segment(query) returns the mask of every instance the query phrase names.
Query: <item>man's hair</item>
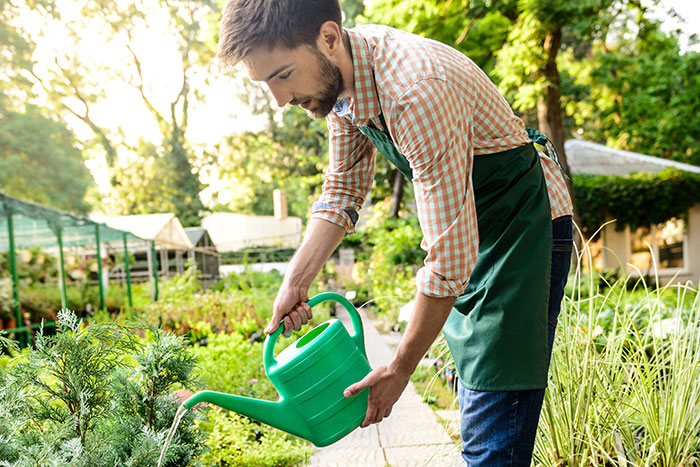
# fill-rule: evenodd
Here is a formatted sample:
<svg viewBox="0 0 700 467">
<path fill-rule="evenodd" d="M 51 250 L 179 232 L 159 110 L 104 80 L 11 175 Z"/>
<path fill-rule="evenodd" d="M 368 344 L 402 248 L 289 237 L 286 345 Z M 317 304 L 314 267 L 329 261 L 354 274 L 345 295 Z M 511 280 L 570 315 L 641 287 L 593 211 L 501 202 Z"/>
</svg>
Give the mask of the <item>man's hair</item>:
<svg viewBox="0 0 700 467">
<path fill-rule="evenodd" d="M 328 21 L 335 21 L 341 28 L 342 16 L 339 0 L 228 0 L 223 13 L 218 50 L 218 58 L 227 65 L 235 65 L 254 49 L 260 46 L 266 46 L 271 49 L 277 46 L 292 49 L 304 44 L 314 47 L 322 24 Z"/>
</svg>

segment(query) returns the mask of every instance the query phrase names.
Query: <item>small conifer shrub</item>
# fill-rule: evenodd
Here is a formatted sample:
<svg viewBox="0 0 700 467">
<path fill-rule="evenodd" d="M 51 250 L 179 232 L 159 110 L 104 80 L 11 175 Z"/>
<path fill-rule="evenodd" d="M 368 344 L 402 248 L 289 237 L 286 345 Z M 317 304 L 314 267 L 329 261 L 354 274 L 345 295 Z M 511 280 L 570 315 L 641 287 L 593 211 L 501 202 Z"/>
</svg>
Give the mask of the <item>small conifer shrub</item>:
<svg viewBox="0 0 700 467">
<path fill-rule="evenodd" d="M 34 349 L 24 353 L 5 369 L 0 368 L 0 466 L 151 466 L 156 465 L 164 441 L 180 401 L 170 393 L 176 384 L 191 389 L 195 384 L 193 373 L 196 361 L 182 338 L 149 326 L 123 325 L 107 322 L 86 325 L 70 311 L 59 312 L 55 336 L 46 336 L 39 332 Z M 204 448 L 205 436 L 193 421 L 199 414 L 188 410 L 177 431 L 166 458 L 167 467 L 191 465 Z M 146 342 L 139 334 L 147 336 Z"/>
</svg>

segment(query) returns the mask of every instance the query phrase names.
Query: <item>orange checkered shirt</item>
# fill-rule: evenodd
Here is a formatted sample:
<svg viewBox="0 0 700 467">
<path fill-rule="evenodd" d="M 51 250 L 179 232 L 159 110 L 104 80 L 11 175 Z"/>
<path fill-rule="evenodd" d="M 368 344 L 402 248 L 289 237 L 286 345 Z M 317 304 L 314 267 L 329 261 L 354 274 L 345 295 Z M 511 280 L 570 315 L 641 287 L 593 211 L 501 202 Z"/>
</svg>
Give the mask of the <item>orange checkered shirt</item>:
<svg viewBox="0 0 700 467">
<path fill-rule="evenodd" d="M 372 185 L 375 168 L 375 151 L 371 141 L 356 128 L 371 123 L 377 128 L 383 128 L 378 115 L 383 114 L 396 149 L 407 158 L 412 170 L 417 212 L 424 237 L 421 246 L 428 254 L 416 278 L 417 290 L 431 297 L 459 296 L 465 289 L 476 262 L 479 243 L 477 218 L 470 175 L 473 157 L 512 149 L 531 142 L 522 123 L 485 73 L 466 56 L 442 43 L 383 26 L 369 25 L 346 30 L 349 36 L 354 69 L 355 99 L 341 99 L 327 118 L 330 140 L 330 161 L 320 199 L 314 204 L 312 218 L 324 219 L 345 228 L 348 235 L 354 232 L 353 214 L 359 211 Z M 572 214 L 571 202 L 564 179 L 557 164 L 540 152 L 540 161 L 544 171 L 553 218 Z"/>
</svg>

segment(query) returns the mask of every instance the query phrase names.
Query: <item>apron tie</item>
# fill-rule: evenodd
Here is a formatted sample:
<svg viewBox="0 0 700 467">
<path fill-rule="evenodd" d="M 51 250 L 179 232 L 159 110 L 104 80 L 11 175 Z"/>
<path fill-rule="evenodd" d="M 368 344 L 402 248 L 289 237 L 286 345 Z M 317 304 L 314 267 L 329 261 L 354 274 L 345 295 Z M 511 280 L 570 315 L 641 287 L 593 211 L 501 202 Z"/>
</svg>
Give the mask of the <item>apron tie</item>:
<svg viewBox="0 0 700 467">
<path fill-rule="evenodd" d="M 555 161 L 555 162 L 566 179 L 571 180 L 569 174 L 565 171 L 560 162 L 554 146 L 550 139 L 543 133 L 539 130 L 530 128 L 526 128 L 527 133 L 533 143 L 538 144 L 546 148 L 549 158 Z"/>
</svg>

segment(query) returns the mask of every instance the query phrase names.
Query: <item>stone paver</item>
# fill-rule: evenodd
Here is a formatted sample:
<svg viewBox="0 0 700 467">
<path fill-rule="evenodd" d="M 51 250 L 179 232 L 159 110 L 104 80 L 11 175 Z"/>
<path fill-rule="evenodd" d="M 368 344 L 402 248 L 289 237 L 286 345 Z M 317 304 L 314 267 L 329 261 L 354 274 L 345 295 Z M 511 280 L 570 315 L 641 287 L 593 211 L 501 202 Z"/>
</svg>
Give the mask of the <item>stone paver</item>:
<svg viewBox="0 0 700 467">
<path fill-rule="evenodd" d="M 445 422 L 447 426 L 445 428 L 448 434 L 452 437 L 458 442 L 460 438 L 459 414 L 459 410 L 437 410 L 435 412 L 437 416 Z"/>
<path fill-rule="evenodd" d="M 352 467 L 382 467 L 427 466 L 446 467 L 463 465 L 458 447 L 440 422 L 437 415 L 424 403 L 411 382 L 395 405 L 390 416 L 379 424 L 363 429 L 359 428 L 333 445 L 317 449 L 306 465 L 329 467 L 335 466 Z M 393 350 L 371 324 L 363 314 L 363 321 L 367 353 L 370 364 L 374 368 L 388 363 L 393 355 Z M 345 313 L 339 313 L 338 317 L 349 327 L 349 321 L 344 318 Z M 387 340 L 392 344 L 397 343 L 397 336 L 392 336 Z"/>
</svg>

